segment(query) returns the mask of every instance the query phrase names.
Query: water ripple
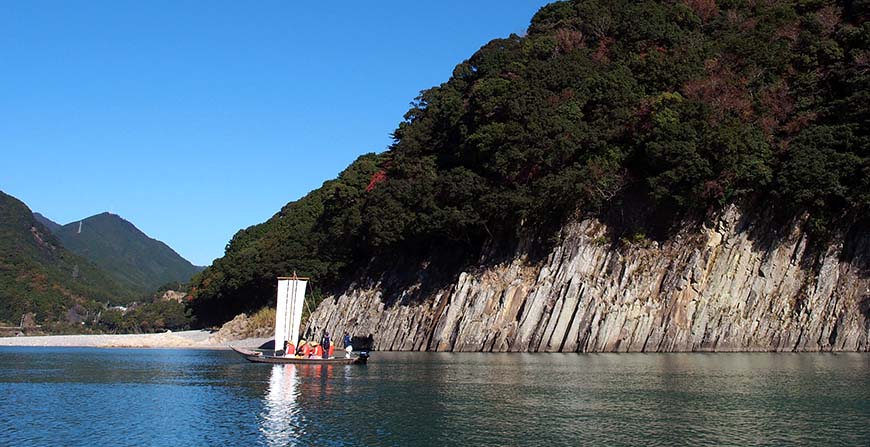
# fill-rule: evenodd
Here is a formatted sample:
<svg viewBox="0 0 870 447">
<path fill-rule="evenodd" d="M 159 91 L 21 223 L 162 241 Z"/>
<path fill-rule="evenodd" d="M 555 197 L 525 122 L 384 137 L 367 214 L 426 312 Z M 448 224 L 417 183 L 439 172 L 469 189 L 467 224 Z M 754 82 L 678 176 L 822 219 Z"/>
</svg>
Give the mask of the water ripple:
<svg viewBox="0 0 870 447">
<path fill-rule="evenodd" d="M 258 365 L 245 363 L 233 353 L 204 351 L 1 348 L 0 359 L 0 446 L 93 445 L 131 446 L 156 445 L 367 446 L 422 445 L 442 446 L 683 445 L 855 445 L 870 446 L 870 354 L 757 354 L 517 355 L 377 353 L 368 366 Z"/>
</svg>

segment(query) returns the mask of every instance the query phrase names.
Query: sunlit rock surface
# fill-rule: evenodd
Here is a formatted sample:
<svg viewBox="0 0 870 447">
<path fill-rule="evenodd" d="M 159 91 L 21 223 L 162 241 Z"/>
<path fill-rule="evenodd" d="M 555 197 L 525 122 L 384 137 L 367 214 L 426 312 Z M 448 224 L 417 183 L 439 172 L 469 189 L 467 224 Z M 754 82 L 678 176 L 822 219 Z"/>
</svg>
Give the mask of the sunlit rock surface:
<svg viewBox="0 0 870 447">
<path fill-rule="evenodd" d="M 456 282 L 421 299 L 403 299 L 415 287 L 393 296 L 383 296 L 381 281 L 362 279 L 339 296 L 327 298 L 315 311 L 308 324 L 312 329 L 363 336 L 373 335 L 375 350 L 400 350 L 530 352 L 749 351 L 870 351 L 870 234 L 866 228 L 852 228 L 846 233 L 836 234 L 826 248 L 812 250 L 800 221 L 781 227 L 755 222 L 732 206 L 703 225 L 687 228 L 666 242 L 610 243 L 605 225 L 592 218 L 563 227 L 561 241 L 542 263 L 532 265 L 522 255 L 507 263 L 461 273 Z"/>
</svg>

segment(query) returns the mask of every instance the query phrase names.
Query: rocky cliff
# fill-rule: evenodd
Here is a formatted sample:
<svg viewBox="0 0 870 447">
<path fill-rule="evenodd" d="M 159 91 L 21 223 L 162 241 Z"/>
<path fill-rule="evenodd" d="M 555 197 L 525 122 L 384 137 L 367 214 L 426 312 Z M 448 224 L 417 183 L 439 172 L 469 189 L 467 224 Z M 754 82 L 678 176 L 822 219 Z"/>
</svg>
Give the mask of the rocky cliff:
<svg viewBox="0 0 870 447">
<path fill-rule="evenodd" d="M 631 243 L 610 241 L 607 225 L 595 219 L 586 219 L 563 227 L 559 242 L 544 261 L 532 264 L 522 254 L 505 263 L 461 273 L 454 283 L 414 299 L 418 285 L 385 295 L 384 279 L 359 281 L 337 296 L 329 297 L 313 312 L 308 328 L 373 337 L 375 350 L 400 350 L 524 352 L 809 351 L 870 351 L 870 229 L 859 225 L 835 235 L 823 248 L 814 247 L 800 220 L 777 226 L 768 220 L 750 218 L 732 206 L 703 224 L 687 225 L 683 231 L 661 244 L 640 239 Z"/>
</svg>

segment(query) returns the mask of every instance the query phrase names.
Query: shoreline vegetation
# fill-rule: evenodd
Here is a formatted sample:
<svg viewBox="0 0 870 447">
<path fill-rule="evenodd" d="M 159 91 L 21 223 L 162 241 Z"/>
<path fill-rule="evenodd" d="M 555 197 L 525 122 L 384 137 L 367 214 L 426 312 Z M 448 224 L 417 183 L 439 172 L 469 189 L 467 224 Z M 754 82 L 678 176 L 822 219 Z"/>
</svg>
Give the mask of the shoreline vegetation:
<svg viewBox="0 0 870 447">
<path fill-rule="evenodd" d="M 268 338 L 256 337 L 228 341 L 216 336 L 218 333 L 205 330 L 189 330 L 185 331 L 142 334 L 94 334 L 0 337 L 0 347 L 87 347 L 110 348 L 164 348 L 221 350 L 230 349 L 230 345 L 237 346 L 257 346 L 269 340 Z"/>
</svg>

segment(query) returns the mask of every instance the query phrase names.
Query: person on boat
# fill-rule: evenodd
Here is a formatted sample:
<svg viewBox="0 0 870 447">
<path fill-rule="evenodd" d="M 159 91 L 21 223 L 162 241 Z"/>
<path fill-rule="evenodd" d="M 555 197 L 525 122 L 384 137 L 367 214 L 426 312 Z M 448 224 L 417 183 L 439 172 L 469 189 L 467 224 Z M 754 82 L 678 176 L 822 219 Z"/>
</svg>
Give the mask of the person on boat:
<svg viewBox="0 0 870 447">
<path fill-rule="evenodd" d="M 324 331 L 321 341 L 320 345 L 322 346 L 323 352 L 322 354 L 323 358 L 328 358 L 331 352 L 331 342 L 328 331 Z"/>
<path fill-rule="evenodd" d="M 347 331 L 344 332 L 343 341 L 343 347 L 346 352 L 346 358 L 350 358 L 353 351 L 352 343 L 352 339 Z"/>
<path fill-rule="evenodd" d="M 324 352 L 322 345 L 318 344 L 316 344 L 313 351 L 312 356 L 313 358 L 322 357 Z"/>
<path fill-rule="evenodd" d="M 307 358 L 307 357 L 310 353 L 310 347 L 308 343 L 304 340 L 300 340 L 300 345 L 297 349 L 297 356 L 299 356 L 303 358 Z"/>
<path fill-rule="evenodd" d="M 289 340 L 285 340 L 284 344 L 285 346 L 284 353 L 284 357 L 290 357 L 295 356 L 296 352 L 296 349 L 294 345 Z"/>
</svg>

